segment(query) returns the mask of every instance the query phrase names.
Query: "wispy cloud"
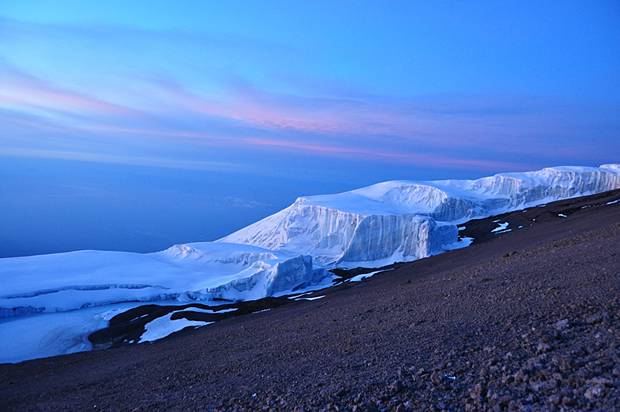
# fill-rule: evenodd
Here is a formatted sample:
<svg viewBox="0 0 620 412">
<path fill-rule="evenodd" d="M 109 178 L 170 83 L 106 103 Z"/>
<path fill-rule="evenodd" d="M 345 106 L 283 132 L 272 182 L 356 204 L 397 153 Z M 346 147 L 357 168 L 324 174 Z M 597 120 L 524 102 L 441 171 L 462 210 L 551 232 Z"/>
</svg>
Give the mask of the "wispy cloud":
<svg viewBox="0 0 620 412">
<path fill-rule="evenodd" d="M 101 26 L 88 27 L 39 24 L 0 20 L 0 44 L 8 51 L 0 63 L 0 105 L 2 121 L 24 134 L 41 136 L 42 144 L 5 145 L 3 155 L 58 158 L 84 161 L 207 170 L 233 170 L 240 165 L 190 159 L 170 159 L 161 155 L 146 156 L 149 145 L 157 144 L 178 152 L 179 145 L 198 156 L 202 147 L 259 153 L 291 153 L 298 156 L 366 160 L 373 163 L 454 167 L 481 170 L 511 170 L 527 168 L 547 158 L 578 160 L 599 157 L 605 152 L 601 145 L 583 149 L 583 142 L 610 141 L 620 127 L 614 104 L 594 107 L 554 100 L 523 96 L 451 95 L 392 97 L 340 85 L 330 79 L 309 79 L 302 86 L 289 81 L 269 83 L 259 72 L 268 72 L 283 62 L 290 62 L 292 70 L 297 67 L 289 47 L 228 36 Z M 49 134 L 75 140 L 75 150 L 68 145 L 53 147 Z M 114 143 L 129 141 L 133 151 L 117 149 L 114 155 Z M 256 66 L 261 70 L 243 73 L 235 61 L 244 60 L 243 69 Z M 40 53 L 52 69 L 44 70 L 37 64 Z M 31 47 L 37 53 L 22 62 L 23 51 Z"/>
<path fill-rule="evenodd" d="M 232 163 L 212 161 L 198 161 L 157 157 L 134 156 L 114 154 L 94 153 L 60 150 L 29 149 L 19 148 L 8 148 L 2 147 L 0 150 L 0 156 L 67 160 L 88 162 L 151 167 L 192 170 L 228 172 L 237 172 L 247 169 L 242 165 Z"/>
<path fill-rule="evenodd" d="M 48 82 L 6 64 L 0 64 L 0 78 L 2 87 L 0 89 L 0 108 L 16 109 L 53 112 L 97 114 L 102 115 L 130 115 L 134 112 L 129 109 L 86 94 L 72 91 L 55 86 Z"/>
<path fill-rule="evenodd" d="M 388 151 L 377 149 L 363 149 L 350 147 L 316 144 L 256 138 L 246 138 L 243 141 L 256 146 L 273 148 L 294 151 L 301 151 L 323 155 L 348 158 L 346 157 L 352 157 L 370 160 L 382 159 L 380 160 L 412 165 L 423 166 L 446 167 L 460 167 L 485 170 L 518 170 L 527 166 L 527 163 L 501 161 L 444 156 L 431 154 L 424 154 L 412 152 L 400 152 Z"/>
<path fill-rule="evenodd" d="M 254 97 L 261 94 L 254 89 L 246 94 L 229 95 L 221 101 L 199 97 L 169 82 L 157 94 L 161 100 L 152 107 L 130 108 L 49 86 L 31 76 L 12 76 L 27 80 L 32 94 L 20 83 L 4 90 L 20 90 L 26 93 L 13 93 L 14 100 L 6 100 L 7 92 L 0 92 L 0 106 L 28 115 L 20 121 L 23 127 L 35 126 L 37 115 L 41 116 L 41 127 L 70 130 L 75 134 L 89 134 L 127 138 L 156 138 L 183 144 L 233 148 L 240 150 L 285 151 L 314 156 L 324 156 L 424 166 L 458 167 L 485 170 L 514 170 L 527 168 L 531 165 L 522 159 L 515 161 L 483 159 L 471 153 L 476 152 L 491 154 L 495 151 L 506 153 L 536 153 L 548 143 L 535 141 L 542 131 L 533 130 L 537 120 L 536 114 L 514 108 L 515 114 L 504 108 L 498 114 L 480 113 L 480 102 L 471 99 L 471 109 L 464 103 L 458 113 L 437 109 L 437 100 L 425 105 L 414 100 L 397 103 L 386 103 L 384 98 L 378 98 L 380 103 L 343 99 L 330 99 L 268 94 L 263 98 Z M 141 164 L 145 164 L 148 159 L 137 157 L 98 157 L 86 152 L 80 160 Z M 191 162 L 167 162 L 156 159 L 148 162 L 153 166 L 185 168 L 206 168 L 203 164 Z M 563 133 L 566 139 L 575 131 L 562 132 L 565 126 L 559 122 L 543 127 L 544 133 Z M 580 154 L 571 145 L 556 149 L 555 154 L 569 157 Z M 47 112 L 73 115 L 48 119 Z M 63 152 L 66 158 L 78 159 L 77 153 Z M 167 112 L 160 109 L 166 105 L 171 109 Z M 206 129 L 195 126 L 205 124 Z"/>
</svg>

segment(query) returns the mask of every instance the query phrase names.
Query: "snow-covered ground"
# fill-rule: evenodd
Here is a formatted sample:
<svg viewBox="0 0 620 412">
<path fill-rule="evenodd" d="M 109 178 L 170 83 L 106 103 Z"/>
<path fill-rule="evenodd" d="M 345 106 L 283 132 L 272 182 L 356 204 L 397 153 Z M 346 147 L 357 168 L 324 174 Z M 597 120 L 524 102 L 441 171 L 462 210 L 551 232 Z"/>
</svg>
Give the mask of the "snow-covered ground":
<svg viewBox="0 0 620 412">
<path fill-rule="evenodd" d="M 472 239 L 458 239 L 458 225 L 473 218 L 485 217 L 563 199 L 620 188 L 620 165 L 604 165 L 598 168 L 582 167 L 554 167 L 532 172 L 500 174 L 475 180 L 407 181 L 389 181 L 343 193 L 299 198 L 288 208 L 217 241 L 176 245 L 164 251 L 146 254 L 102 251 L 81 251 L 48 255 L 0 259 L 0 336 L 16 336 L 12 340 L 2 339 L 0 361 L 12 361 L 89 349 L 87 334 L 105 325 L 108 310 L 138 306 L 143 302 L 173 301 L 177 302 L 206 301 L 215 298 L 245 300 L 315 289 L 329 285 L 332 275 L 325 269 L 332 267 L 380 267 L 399 261 L 409 261 L 468 245 Z M 144 341 L 189 326 L 200 326 L 169 319 L 150 322 Z M 499 225 L 498 233 L 509 230 Z"/>
<path fill-rule="evenodd" d="M 380 270 L 362 274 L 354 276 L 344 281 L 347 282 L 360 282 L 373 276 L 379 273 L 381 273 L 389 271 L 390 269 L 386 270 Z"/>
<path fill-rule="evenodd" d="M 145 326 L 145 332 L 140 337 L 139 343 L 150 342 L 169 336 L 171 334 L 189 327 L 197 327 L 206 326 L 214 322 L 198 321 L 194 321 L 183 318 L 177 319 L 172 319 L 173 314 L 177 312 L 174 311 L 166 315 L 160 317 L 149 322 Z"/>
<path fill-rule="evenodd" d="M 0 344 L 0 362 L 12 362 L 91 349 L 87 336 L 95 330 L 105 327 L 113 309 L 125 310 L 150 302 L 177 304 L 195 301 L 208 302 L 214 298 L 237 300 L 250 300 L 289 291 L 298 286 L 308 287 L 325 285 L 324 278 L 330 279 L 329 273 L 322 269 L 313 268 L 311 257 L 271 251 L 250 245 L 205 242 L 183 245 L 176 245 L 164 251 L 150 254 L 98 251 L 83 251 L 36 256 L 0 259 Z M 204 326 L 204 322 L 190 324 L 181 320 L 158 319 L 149 324 L 141 341 L 150 341 L 167 335 L 188 326 Z"/>
<path fill-rule="evenodd" d="M 493 233 L 498 234 L 505 233 L 512 230 L 508 228 L 509 224 L 508 222 L 495 222 L 498 223 L 498 226 L 490 231 Z"/>
<path fill-rule="evenodd" d="M 0 363 L 17 362 L 29 359 L 38 358 L 89 350 L 91 345 L 87 338 L 90 333 L 107 326 L 109 320 L 116 314 L 139 305 L 135 303 L 125 303 L 123 304 L 107 305 L 66 312 L 47 313 L 4 319 L 0 320 Z"/>
<path fill-rule="evenodd" d="M 3 281 L 0 291 L 0 316 L 6 317 L 45 312 L 59 312 L 123 302 L 175 300 L 182 302 L 215 298 L 238 299 L 255 299 L 293 288 L 304 283 L 318 283 L 325 275 L 324 271 L 314 271 L 311 257 L 271 251 L 249 245 L 206 242 L 174 246 L 162 252 L 146 254 L 122 252 L 92 251 L 83 251 L 36 256 L 0 259 L 0 277 Z"/>
</svg>

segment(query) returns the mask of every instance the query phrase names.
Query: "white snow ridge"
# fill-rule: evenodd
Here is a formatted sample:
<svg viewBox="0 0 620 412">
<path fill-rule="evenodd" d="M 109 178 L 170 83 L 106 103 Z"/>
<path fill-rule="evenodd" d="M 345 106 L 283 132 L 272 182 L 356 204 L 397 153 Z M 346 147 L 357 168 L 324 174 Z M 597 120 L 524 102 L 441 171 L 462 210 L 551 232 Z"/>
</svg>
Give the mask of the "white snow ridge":
<svg viewBox="0 0 620 412">
<path fill-rule="evenodd" d="M 286 250 L 297 253 L 312 255 L 317 263 L 326 265 L 374 267 L 399 261 L 414 260 L 444 251 L 458 240 L 458 224 L 473 218 L 485 217 L 562 199 L 603 192 L 620 187 L 620 164 L 598 167 L 555 167 L 533 172 L 499 174 L 475 180 L 407 181 L 390 181 L 339 194 L 304 197 L 298 198 L 290 207 L 225 237 L 219 241 L 250 244 L 274 250 Z"/>
<path fill-rule="evenodd" d="M 405 181 L 390 181 L 343 193 L 299 198 L 289 207 L 217 241 L 177 245 L 163 251 L 149 254 L 97 251 L 83 251 L 37 256 L 0 259 L 0 336 L 19 334 L 20 339 L 0 339 L 0 362 L 15 361 L 88 349 L 87 334 L 105 325 L 109 310 L 123 310 L 149 302 L 169 302 L 207 301 L 214 298 L 255 299 L 315 285 L 330 284 L 328 268 L 336 266 L 357 266 L 376 267 L 399 261 L 410 261 L 466 245 L 468 241 L 459 242 L 457 225 L 473 218 L 485 217 L 567 198 L 591 194 L 620 188 L 620 163 L 598 167 L 555 167 L 533 172 L 500 174 L 475 180 Z M 150 329 L 168 331 L 167 327 L 158 328 L 151 324 Z M 185 325 L 177 322 L 175 328 Z"/>
</svg>

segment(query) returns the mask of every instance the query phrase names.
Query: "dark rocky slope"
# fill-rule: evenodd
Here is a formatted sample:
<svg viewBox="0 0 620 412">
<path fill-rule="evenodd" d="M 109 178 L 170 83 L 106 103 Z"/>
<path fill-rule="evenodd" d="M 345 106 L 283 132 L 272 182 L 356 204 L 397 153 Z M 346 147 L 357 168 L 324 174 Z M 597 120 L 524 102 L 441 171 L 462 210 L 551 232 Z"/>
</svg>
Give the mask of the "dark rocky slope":
<svg viewBox="0 0 620 412">
<path fill-rule="evenodd" d="M 231 318 L 204 328 L 184 332 L 163 341 L 0 366 L 0 410 L 54 410 L 71 409 L 138 410 L 233 409 L 434 410 L 619 410 L 620 398 L 620 203 L 606 204 L 620 197 L 619 191 L 584 199 L 575 199 L 517 213 L 537 213 L 536 222 L 500 236 L 488 235 L 494 219 L 467 225 L 466 234 L 479 237 L 471 247 L 407 264 L 358 284 L 343 284 L 329 291 L 324 299 L 287 303 L 270 311 Z M 502 215 L 502 223 L 512 218 Z"/>
</svg>

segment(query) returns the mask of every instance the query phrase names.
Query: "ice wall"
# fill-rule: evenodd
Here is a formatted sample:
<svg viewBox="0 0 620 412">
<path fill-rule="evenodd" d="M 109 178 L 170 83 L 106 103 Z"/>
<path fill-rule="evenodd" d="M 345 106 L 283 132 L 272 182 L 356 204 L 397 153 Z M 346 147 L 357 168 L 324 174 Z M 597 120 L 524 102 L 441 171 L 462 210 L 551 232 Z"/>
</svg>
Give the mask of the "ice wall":
<svg viewBox="0 0 620 412">
<path fill-rule="evenodd" d="M 620 165 L 610 164 L 598 168 L 584 167 L 554 167 L 532 172 L 499 174 L 475 180 L 450 180 L 419 182 L 411 181 L 390 181 L 343 193 L 298 198 L 290 207 L 225 237 L 222 241 L 249 244 L 275 250 L 284 250 L 311 255 L 322 265 L 349 265 L 373 266 L 400 261 L 414 260 L 440 252 L 452 246 L 457 240 L 456 224 L 474 218 L 484 217 L 543 203 L 620 188 Z"/>
<path fill-rule="evenodd" d="M 84 251 L 25 257 L 0 259 L 0 277 L 2 284 L 0 291 L 0 317 L 13 317 L 36 313 L 61 312 L 125 302 L 189 301 L 198 300 L 205 301 L 215 297 L 222 297 L 234 300 L 255 299 L 318 282 L 327 274 L 320 270 L 314 270 L 312 257 L 270 251 L 255 246 L 223 243 L 204 242 L 191 244 L 176 245 L 162 252 L 145 254 L 124 252 Z"/>
</svg>

